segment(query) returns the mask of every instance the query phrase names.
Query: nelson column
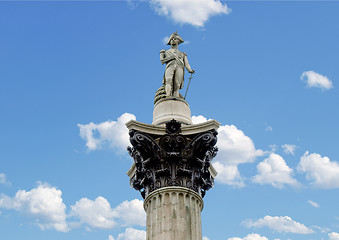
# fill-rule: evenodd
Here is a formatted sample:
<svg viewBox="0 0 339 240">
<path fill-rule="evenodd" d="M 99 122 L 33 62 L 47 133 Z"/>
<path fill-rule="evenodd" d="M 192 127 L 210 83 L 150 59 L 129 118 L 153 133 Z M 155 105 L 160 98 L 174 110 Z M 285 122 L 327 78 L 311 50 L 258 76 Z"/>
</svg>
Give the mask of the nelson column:
<svg viewBox="0 0 339 240">
<path fill-rule="evenodd" d="M 156 92 L 154 101 L 153 120 L 152 124 L 146 124 L 132 120 L 126 124 L 129 130 L 130 140 L 132 147 L 128 147 L 128 151 L 134 162 L 131 168 L 127 173 L 130 178 L 130 183 L 133 188 L 139 191 L 144 199 L 144 208 L 147 214 L 146 233 L 146 240 L 202 240 L 201 223 L 201 212 L 203 208 L 203 198 L 208 190 L 213 187 L 215 177 L 217 173 L 211 163 L 217 152 L 217 130 L 220 125 L 215 119 L 199 124 L 192 124 L 190 106 L 178 91 L 183 88 L 185 68 L 192 75 L 194 71 L 189 65 L 187 55 L 178 50 L 178 44 L 185 42 L 175 31 L 168 40 L 169 50 L 160 50 L 160 60 L 162 64 L 167 64 L 163 78 L 163 84 Z"/>
</svg>

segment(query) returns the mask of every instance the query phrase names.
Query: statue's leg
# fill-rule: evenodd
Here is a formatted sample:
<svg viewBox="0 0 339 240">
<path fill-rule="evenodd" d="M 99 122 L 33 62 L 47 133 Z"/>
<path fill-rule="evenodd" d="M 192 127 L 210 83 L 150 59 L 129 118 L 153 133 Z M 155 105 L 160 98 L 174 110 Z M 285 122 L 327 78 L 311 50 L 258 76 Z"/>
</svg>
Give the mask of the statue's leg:
<svg viewBox="0 0 339 240">
<path fill-rule="evenodd" d="M 166 97 L 170 97 L 171 96 L 172 88 L 171 84 L 169 84 L 167 78 L 166 80 L 165 89 L 166 93 Z"/>
<path fill-rule="evenodd" d="M 179 93 L 180 87 L 183 82 L 184 78 L 184 71 L 181 67 L 177 67 L 175 71 L 175 74 L 173 84 L 173 93 L 174 97 L 179 97 Z"/>
<path fill-rule="evenodd" d="M 172 96 L 173 84 L 174 69 L 173 66 L 171 66 L 167 68 L 165 72 L 165 85 L 166 97 L 168 97 Z"/>
</svg>

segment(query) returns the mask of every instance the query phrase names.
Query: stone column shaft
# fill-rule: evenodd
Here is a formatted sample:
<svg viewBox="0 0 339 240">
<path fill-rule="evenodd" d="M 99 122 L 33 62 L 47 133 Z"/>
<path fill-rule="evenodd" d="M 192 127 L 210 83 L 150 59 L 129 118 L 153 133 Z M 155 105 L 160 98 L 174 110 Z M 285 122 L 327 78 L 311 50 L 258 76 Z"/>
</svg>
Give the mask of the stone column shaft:
<svg viewBox="0 0 339 240">
<path fill-rule="evenodd" d="M 201 212 L 203 208 L 203 200 L 197 193 L 187 188 L 179 187 L 164 187 L 153 192 L 145 199 L 144 206 L 147 216 L 147 231 L 146 240 L 202 240 L 201 225 Z"/>
</svg>

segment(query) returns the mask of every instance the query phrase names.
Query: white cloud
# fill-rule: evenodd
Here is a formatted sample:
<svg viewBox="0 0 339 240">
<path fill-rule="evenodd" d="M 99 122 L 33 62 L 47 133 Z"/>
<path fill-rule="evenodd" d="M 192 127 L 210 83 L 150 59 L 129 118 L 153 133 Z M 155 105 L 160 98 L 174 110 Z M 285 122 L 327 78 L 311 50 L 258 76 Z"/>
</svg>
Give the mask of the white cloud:
<svg viewBox="0 0 339 240">
<path fill-rule="evenodd" d="M 261 156 L 265 153 L 261 150 L 257 150 L 254 145 L 253 141 L 234 125 L 225 125 L 219 127 L 218 134 L 218 141 L 217 145 L 219 149 L 218 154 L 216 160 L 224 164 L 229 165 L 237 165 L 243 163 L 255 162 L 256 157 Z"/>
<path fill-rule="evenodd" d="M 117 238 L 117 240 L 145 240 L 146 238 L 146 231 L 142 230 L 139 230 L 131 228 L 127 228 L 124 233 L 120 233 Z"/>
<path fill-rule="evenodd" d="M 201 115 L 197 116 L 192 116 L 192 120 L 193 124 L 197 124 L 205 122 L 209 120 L 210 120 L 212 119 L 208 119 Z"/>
<path fill-rule="evenodd" d="M 246 136 L 242 130 L 237 129 L 237 127 L 233 125 L 225 125 L 219 127 L 218 132 L 218 141 L 217 145 L 219 150 L 216 159 L 216 161 L 226 165 L 237 165 L 243 163 L 255 162 L 256 157 L 261 156 L 265 153 L 261 149 L 257 150 L 252 140 L 247 136 Z M 212 119 L 206 119 L 204 116 L 201 115 L 197 116 L 192 116 L 192 123 L 196 124 L 205 122 Z"/>
<path fill-rule="evenodd" d="M 261 150 L 257 150 L 254 145 L 253 141 L 234 125 L 225 125 L 219 127 L 218 132 L 218 141 L 217 145 L 219 150 L 216 159 L 216 161 L 226 165 L 237 165 L 243 163 L 255 162 L 256 157 L 261 156 L 265 153 Z M 195 124 L 202 123 L 208 121 L 204 116 L 200 115 L 198 116 L 192 116 L 192 122 Z"/>
<path fill-rule="evenodd" d="M 219 162 L 214 162 L 213 165 L 217 171 L 218 173 L 216 180 L 221 183 L 230 185 L 238 187 L 244 187 L 245 185 L 243 179 L 240 174 L 237 166 L 235 165 L 225 165 Z"/>
<path fill-rule="evenodd" d="M 62 195 L 62 191 L 46 184 L 39 183 L 38 187 L 34 188 L 29 191 L 23 190 L 19 190 L 13 198 L 10 197 L 4 194 L 0 194 L 0 209 L 13 209 L 35 219 L 36 223 L 42 230 L 54 228 L 55 230 L 65 232 L 69 231 L 72 227 L 79 227 L 84 224 L 87 225 L 87 229 L 94 228 L 109 229 L 117 225 L 134 225 L 145 226 L 146 216 L 143 206 L 143 201 L 136 199 L 129 201 L 125 201 L 118 205 L 116 208 L 112 209 L 109 203 L 105 198 L 100 196 L 93 200 L 83 198 L 76 202 L 71 208 L 69 215 L 66 214 L 66 206 L 63 202 Z M 65 218 L 74 218 L 79 220 L 67 223 Z"/>
<path fill-rule="evenodd" d="M 300 77 L 302 81 L 305 81 L 308 87 L 315 87 L 320 88 L 323 90 L 328 90 L 332 88 L 333 88 L 333 84 L 331 80 L 327 77 L 313 71 L 306 71 L 302 73 L 301 77 Z"/>
<path fill-rule="evenodd" d="M 253 141 L 234 125 L 225 125 L 219 127 L 218 132 L 218 140 L 217 145 L 218 149 L 218 153 L 213 164 L 218 172 L 216 179 L 218 182 L 238 187 L 242 187 L 245 185 L 243 179 L 240 174 L 238 169 L 238 165 L 244 163 L 254 162 L 257 157 L 262 155 L 265 153 L 261 150 L 257 150 L 254 145 Z M 192 116 L 192 122 L 195 124 L 206 122 L 207 120 L 204 116 L 200 115 L 198 116 Z"/>
<path fill-rule="evenodd" d="M 152 7 L 153 7 L 157 14 L 169 17 L 177 23 L 184 24 L 190 24 L 197 27 L 203 27 L 206 21 L 211 17 L 215 15 L 228 14 L 232 11 L 228 8 L 226 4 L 222 4 L 219 0 L 182 0 L 178 1 L 168 0 L 151 0 L 150 3 Z"/>
<path fill-rule="evenodd" d="M 110 229 L 117 225 L 118 222 L 124 225 L 136 225 L 145 226 L 146 216 L 143 207 L 143 201 L 136 199 L 129 201 L 125 201 L 118 205 L 116 208 L 112 209 L 108 201 L 104 197 L 99 196 L 95 200 L 91 200 L 87 198 L 83 198 L 77 201 L 75 205 L 71 206 L 70 216 L 75 217 L 80 219 L 80 222 L 74 222 L 73 226 L 85 224 L 93 228 Z"/>
<path fill-rule="evenodd" d="M 256 176 L 254 176 L 252 181 L 256 183 L 263 184 L 270 184 L 275 187 L 277 188 L 281 188 L 286 184 L 296 186 L 298 185 L 298 182 L 292 177 L 293 171 L 292 169 L 288 167 L 285 161 L 280 155 L 273 153 L 269 155 L 269 157 L 265 159 L 257 165 L 257 169 L 258 173 Z"/>
<path fill-rule="evenodd" d="M 310 154 L 307 150 L 303 156 L 302 156 L 298 165 L 298 170 L 305 173 L 308 180 L 310 180 L 313 185 L 322 188 L 339 188 L 339 164 L 336 162 L 331 162 L 328 157 L 322 157 L 321 155 L 314 153 Z"/>
<path fill-rule="evenodd" d="M 86 198 L 83 198 L 77 201 L 75 205 L 71 206 L 71 211 L 70 216 L 77 216 L 80 220 L 80 224 L 88 224 L 90 227 L 106 229 L 110 229 L 116 225 L 115 219 L 118 215 L 114 212 L 109 203 L 104 197 L 98 196 L 94 201 Z"/>
<path fill-rule="evenodd" d="M 276 217 L 268 216 L 263 217 L 265 218 L 261 218 L 256 221 L 254 221 L 250 219 L 243 222 L 247 227 L 268 227 L 275 231 L 280 232 L 292 233 L 305 234 L 309 234 L 314 232 L 313 230 L 300 223 L 293 220 L 290 217 L 286 216 L 274 216 Z"/>
<path fill-rule="evenodd" d="M 308 203 L 314 207 L 318 208 L 319 206 L 319 204 L 313 201 L 309 200 L 308 199 Z"/>
<path fill-rule="evenodd" d="M 201 238 L 203 239 L 201 240 L 211 240 L 207 237 L 205 236 Z"/>
<path fill-rule="evenodd" d="M 295 155 L 296 145 L 289 144 L 286 144 L 282 145 L 283 150 L 286 154 L 290 154 L 294 155 L 294 153 Z"/>
<path fill-rule="evenodd" d="M 11 184 L 7 179 L 5 174 L 4 173 L 0 173 L 0 184 L 8 185 L 12 185 Z"/>
<path fill-rule="evenodd" d="M 228 238 L 228 240 L 267 240 L 269 239 L 263 236 L 258 235 L 260 234 L 251 233 L 253 234 L 248 234 L 246 237 L 242 238 L 236 237 Z"/>
<path fill-rule="evenodd" d="M 24 213 L 31 217 L 35 218 L 38 226 L 42 229 L 49 229 L 54 228 L 55 230 L 65 232 L 69 230 L 69 228 L 66 222 L 66 212 L 65 214 L 66 207 L 63 201 L 61 196 L 62 194 L 61 190 L 59 190 L 46 184 L 39 183 L 39 186 L 29 191 L 19 190 L 13 198 L 3 195 L 0 198 L 0 207 L 2 208 L 13 209 L 20 212 Z"/>
<path fill-rule="evenodd" d="M 125 149 L 129 144 L 129 136 L 127 126 L 126 128 L 125 123 L 131 120 L 135 120 L 137 118 L 133 114 L 125 113 L 119 117 L 116 121 L 107 121 L 102 123 L 96 124 L 92 122 L 88 124 L 82 125 L 84 124 L 77 124 L 80 129 L 80 137 L 86 141 L 86 145 L 88 150 L 94 150 L 99 149 L 103 147 L 108 146 L 114 149 L 122 152 L 127 150 Z"/>
<path fill-rule="evenodd" d="M 113 236 L 111 235 L 109 235 L 108 238 L 108 240 L 115 240 Z"/>
<path fill-rule="evenodd" d="M 329 240 L 339 240 L 339 233 L 333 232 L 329 233 L 328 232 Z"/>
<path fill-rule="evenodd" d="M 146 214 L 143 207 L 143 202 L 142 200 L 134 199 L 134 200 L 121 202 L 121 204 L 114 209 L 114 212 L 123 220 L 124 224 L 129 225 L 134 225 L 145 226 L 146 224 Z"/>
</svg>

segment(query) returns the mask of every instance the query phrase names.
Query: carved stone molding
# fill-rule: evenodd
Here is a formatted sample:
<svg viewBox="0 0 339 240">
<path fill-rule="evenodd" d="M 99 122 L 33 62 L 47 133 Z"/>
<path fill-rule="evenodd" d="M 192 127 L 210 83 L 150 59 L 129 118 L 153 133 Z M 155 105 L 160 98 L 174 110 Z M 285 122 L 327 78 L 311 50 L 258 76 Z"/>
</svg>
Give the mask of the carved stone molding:
<svg viewBox="0 0 339 240">
<path fill-rule="evenodd" d="M 130 183 L 132 187 L 141 192 L 143 198 L 147 197 L 152 191 L 165 187 L 174 186 L 185 187 L 191 189 L 196 192 L 203 198 L 205 194 L 214 184 L 214 179 L 209 170 L 212 159 L 216 156 L 217 150 L 215 146 L 217 139 L 217 131 L 214 129 L 190 135 L 181 135 L 181 124 L 174 119 L 166 124 L 166 134 L 162 135 L 152 135 L 132 129 L 129 131 L 130 141 L 133 147 L 128 147 L 128 151 L 130 155 L 134 160 L 135 166 L 135 171 L 130 177 Z"/>
</svg>

